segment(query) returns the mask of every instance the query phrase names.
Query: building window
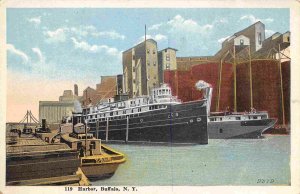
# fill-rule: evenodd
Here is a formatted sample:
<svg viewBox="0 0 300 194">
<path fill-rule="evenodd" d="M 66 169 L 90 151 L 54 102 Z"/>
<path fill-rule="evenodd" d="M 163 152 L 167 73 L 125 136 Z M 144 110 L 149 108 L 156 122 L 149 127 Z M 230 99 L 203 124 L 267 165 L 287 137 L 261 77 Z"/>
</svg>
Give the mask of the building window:
<svg viewBox="0 0 300 194">
<path fill-rule="evenodd" d="M 157 51 L 153 50 L 153 54 L 156 54 L 156 52 Z"/>
<path fill-rule="evenodd" d="M 153 65 L 156 66 L 156 61 L 155 62 L 154 60 Z"/>
<path fill-rule="evenodd" d="M 221 127 L 219 130 L 219 133 L 223 133 L 223 129 Z"/>
<path fill-rule="evenodd" d="M 244 45 L 244 40 L 242 39 L 240 39 L 240 45 L 244 46 L 242 45 Z"/>
<path fill-rule="evenodd" d="M 166 59 L 166 61 L 170 61 L 170 57 L 167 56 Z"/>
<path fill-rule="evenodd" d="M 147 60 L 147 65 L 150 66 L 150 62 L 148 61 Z"/>
<path fill-rule="evenodd" d="M 132 58 L 132 60 L 135 60 L 135 55 L 133 55 Z"/>
<path fill-rule="evenodd" d="M 262 39 L 260 31 L 258 34 L 258 42 L 261 46 L 262 42 Z"/>
<path fill-rule="evenodd" d="M 92 149 L 96 149 L 96 144 L 93 140 L 90 145 L 91 150 Z"/>
<path fill-rule="evenodd" d="M 133 81 L 134 85 L 136 82 L 134 78 Z"/>
<path fill-rule="evenodd" d="M 150 50 L 148 48 L 147 51 L 148 55 L 150 52 Z"/>
<path fill-rule="evenodd" d="M 169 69 L 170 67 L 170 63 L 167 63 L 166 65 L 166 69 Z"/>
</svg>

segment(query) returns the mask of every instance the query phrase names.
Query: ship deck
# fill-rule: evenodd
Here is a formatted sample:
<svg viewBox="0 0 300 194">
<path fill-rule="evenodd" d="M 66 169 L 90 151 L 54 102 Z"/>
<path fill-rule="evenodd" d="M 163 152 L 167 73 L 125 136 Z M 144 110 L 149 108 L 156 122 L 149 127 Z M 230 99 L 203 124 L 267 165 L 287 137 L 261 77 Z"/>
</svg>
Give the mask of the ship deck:
<svg viewBox="0 0 300 194">
<path fill-rule="evenodd" d="M 80 166 L 80 162 L 77 151 L 71 150 L 66 144 L 60 143 L 50 144 L 32 135 L 23 135 L 19 136 L 14 136 L 14 141 L 12 142 L 7 139 L 6 150 L 6 184 L 9 185 L 87 185 L 89 184 L 85 179 L 84 181 L 80 172 L 76 173 L 76 172 Z"/>
<path fill-rule="evenodd" d="M 58 144 L 50 144 L 39 139 L 34 137 L 21 137 L 20 139 L 19 137 L 16 143 L 16 144 L 6 146 L 7 155 L 17 154 L 17 155 L 21 154 L 30 153 L 30 154 L 47 152 L 58 151 L 70 151 L 70 148 L 65 144 L 60 143 Z"/>
</svg>

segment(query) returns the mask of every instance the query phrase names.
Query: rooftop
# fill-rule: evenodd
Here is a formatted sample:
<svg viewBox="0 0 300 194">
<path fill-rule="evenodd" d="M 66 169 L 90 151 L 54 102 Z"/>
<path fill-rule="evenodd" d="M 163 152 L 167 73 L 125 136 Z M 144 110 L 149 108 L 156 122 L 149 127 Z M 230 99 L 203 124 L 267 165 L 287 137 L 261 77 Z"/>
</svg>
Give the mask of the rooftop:
<svg viewBox="0 0 300 194">
<path fill-rule="evenodd" d="M 142 42 L 126 50 L 121 53 L 123 53 L 127 52 L 134 48 L 138 47 L 144 44 L 146 42 L 144 41 L 142 41 Z M 149 41 L 155 43 L 153 44 L 157 44 L 157 43 L 154 39 L 147 39 L 146 41 L 148 42 Z"/>
</svg>

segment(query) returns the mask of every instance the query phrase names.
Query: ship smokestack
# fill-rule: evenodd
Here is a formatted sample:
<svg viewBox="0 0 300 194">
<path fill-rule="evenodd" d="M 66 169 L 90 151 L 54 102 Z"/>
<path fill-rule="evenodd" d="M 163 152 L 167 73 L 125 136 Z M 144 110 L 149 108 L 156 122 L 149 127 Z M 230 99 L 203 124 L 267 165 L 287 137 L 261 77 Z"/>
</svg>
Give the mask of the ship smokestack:
<svg viewBox="0 0 300 194">
<path fill-rule="evenodd" d="M 80 103 L 77 99 L 75 102 L 74 100 L 74 109 L 75 113 L 82 113 L 82 108 Z"/>
<path fill-rule="evenodd" d="M 202 89 L 203 91 L 204 97 L 207 101 L 207 114 L 210 115 L 210 110 L 212 95 L 213 88 L 212 88 L 211 84 L 208 83 L 202 80 L 199 80 L 195 85 L 196 88 L 201 91 Z"/>
<path fill-rule="evenodd" d="M 76 84 L 74 84 L 74 95 L 77 96 L 78 96 L 78 85 Z"/>
<path fill-rule="evenodd" d="M 46 128 L 46 119 L 42 119 L 42 130 L 45 130 Z"/>
</svg>

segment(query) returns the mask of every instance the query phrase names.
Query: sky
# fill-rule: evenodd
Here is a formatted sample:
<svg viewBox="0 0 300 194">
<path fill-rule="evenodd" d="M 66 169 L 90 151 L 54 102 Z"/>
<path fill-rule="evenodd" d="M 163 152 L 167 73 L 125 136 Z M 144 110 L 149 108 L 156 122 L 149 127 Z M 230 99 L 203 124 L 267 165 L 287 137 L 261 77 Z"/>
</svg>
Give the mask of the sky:
<svg viewBox="0 0 300 194">
<path fill-rule="evenodd" d="M 132 8 L 126 9 L 115 8 L 85 9 L 33 9 L 9 8 L 7 14 L 7 121 L 20 121 L 28 110 L 32 110 L 33 114 L 38 118 L 38 102 L 44 100 L 58 100 L 64 89 L 73 89 L 73 84 L 77 83 L 79 87 L 79 95 L 88 86 L 95 88 L 96 84 L 100 82 L 100 76 L 122 74 L 122 52 L 144 40 L 145 30 L 145 24 L 147 37 L 157 41 L 159 50 L 169 47 L 178 49 L 177 56 L 207 56 L 214 55 L 221 47 L 221 42 L 230 36 L 256 22 L 260 21 L 265 23 L 266 38 L 276 32 L 283 33 L 290 30 L 289 21 L 289 9 L 206 9 L 202 8 L 192 9 L 167 9 L 163 8 L 141 9 Z"/>
</svg>

